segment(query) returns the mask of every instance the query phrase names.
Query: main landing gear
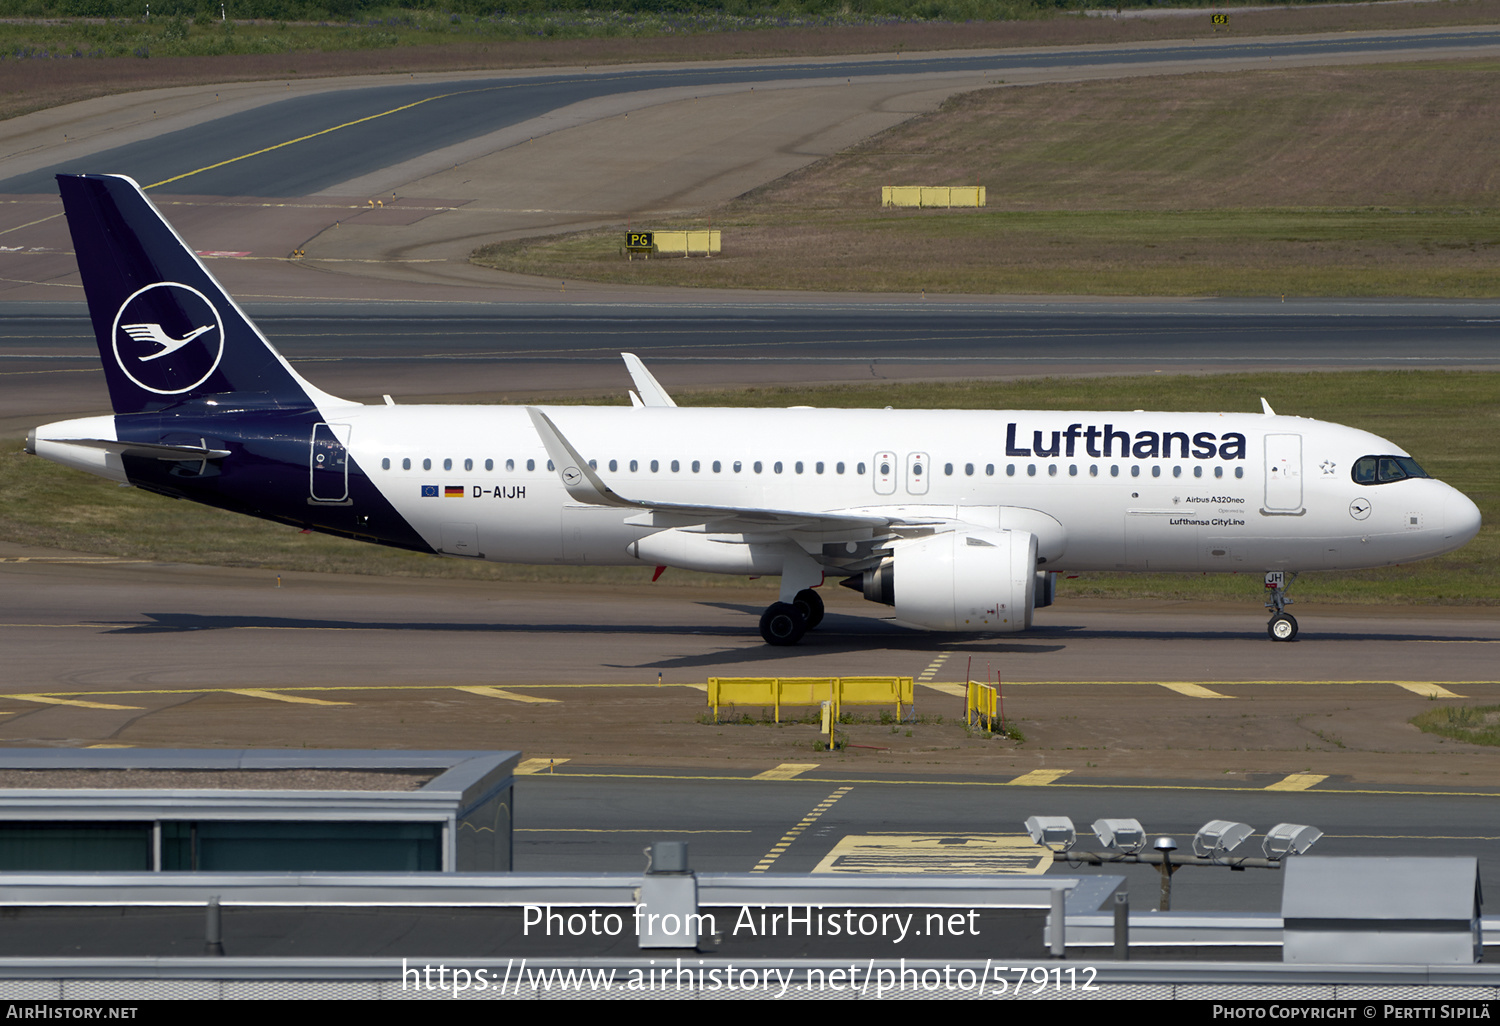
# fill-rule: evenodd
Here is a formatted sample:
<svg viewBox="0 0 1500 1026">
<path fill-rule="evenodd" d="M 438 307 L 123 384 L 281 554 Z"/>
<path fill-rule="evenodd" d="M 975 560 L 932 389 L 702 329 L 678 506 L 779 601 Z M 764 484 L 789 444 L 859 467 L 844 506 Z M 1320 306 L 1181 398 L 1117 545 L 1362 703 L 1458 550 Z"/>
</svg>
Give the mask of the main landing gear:
<svg viewBox="0 0 1500 1026">
<path fill-rule="evenodd" d="M 792 603 L 776 602 L 769 606 L 761 616 L 760 629 L 763 638 L 769 645 L 786 646 L 797 644 L 807 631 L 816 627 L 824 618 L 824 603 L 813 589 L 805 589 L 797 593 Z"/>
<path fill-rule="evenodd" d="M 1285 606 L 1294 602 L 1286 593 L 1299 575 L 1292 573 L 1289 580 L 1283 572 L 1276 571 L 1265 573 L 1265 586 L 1269 596 L 1264 606 L 1273 611 L 1267 627 L 1269 638 L 1274 641 L 1287 642 L 1294 640 L 1298 632 L 1298 625 L 1296 619 L 1285 611 Z"/>
</svg>

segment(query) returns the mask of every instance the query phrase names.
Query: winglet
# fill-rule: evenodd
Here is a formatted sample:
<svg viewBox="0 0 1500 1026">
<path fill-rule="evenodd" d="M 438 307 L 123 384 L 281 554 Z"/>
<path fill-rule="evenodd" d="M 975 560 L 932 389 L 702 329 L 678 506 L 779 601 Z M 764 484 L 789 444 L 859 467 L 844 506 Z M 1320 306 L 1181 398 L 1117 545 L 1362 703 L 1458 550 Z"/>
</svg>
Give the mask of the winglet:
<svg viewBox="0 0 1500 1026">
<path fill-rule="evenodd" d="M 636 354 L 622 353 L 621 355 L 639 393 L 642 405 L 648 407 L 662 407 L 675 408 L 677 404 L 648 370 Z"/>
<path fill-rule="evenodd" d="M 570 497 L 581 503 L 629 508 L 642 508 L 639 504 L 621 497 L 606 485 L 584 458 L 574 449 L 548 417 L 537 408 L 527 407 L 527 411 Z"/>
<path fill-rule="evenodd" d="M 1276 415 L 1267 400 L 1263 397 L 1260 397 L 1264 415 L 1270 416 L 1274 416 Z"/>
</svg>

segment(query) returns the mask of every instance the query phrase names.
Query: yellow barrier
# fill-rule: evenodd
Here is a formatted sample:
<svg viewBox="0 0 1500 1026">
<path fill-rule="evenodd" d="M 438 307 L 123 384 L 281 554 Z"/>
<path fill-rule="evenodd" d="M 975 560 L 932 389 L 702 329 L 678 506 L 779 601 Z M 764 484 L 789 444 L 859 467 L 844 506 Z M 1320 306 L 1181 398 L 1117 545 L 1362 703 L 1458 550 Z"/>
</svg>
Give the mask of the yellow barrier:
<svg viewBox="0 0 1500 1026">
<path fill-rule="evenodd" d="M 704 255 L 712 255 L 720 252 L 720 230 L 703 230 L 673 231 L 653 231 L 653 241 L 657 254 Z"/>
<path fill-rule="evenodd" d="M 959 207 L 985 207 L 987 198 L 986 186 L 936 187 L 906 186 L 884 186 L 882 190 L 882 206 L 887 207 L 917 207 L 936 208 Z"/>
<path fill-rule="evenodd" d="M 966 723 L 970 726 L 993 731 L 998 717 L 998 689 L 994 686 L 969 680 L 967 688 L 966 711 Z"/>
<path fill-rule="evenodd" d="M 826 701 L 831 703 L 833 717 L 837 720 L 844 705 L 874 705 L 895 704 L 898 722 L 913 704 L 914 683 L 912 677 L 851 677 L 847 678 L 708 678 L 708 700 L 715 722 L 719 721 L 721 707 L 741 705 L 771 707 L 777 723 L 782 706 L 817 706 Z"/>
</svg>

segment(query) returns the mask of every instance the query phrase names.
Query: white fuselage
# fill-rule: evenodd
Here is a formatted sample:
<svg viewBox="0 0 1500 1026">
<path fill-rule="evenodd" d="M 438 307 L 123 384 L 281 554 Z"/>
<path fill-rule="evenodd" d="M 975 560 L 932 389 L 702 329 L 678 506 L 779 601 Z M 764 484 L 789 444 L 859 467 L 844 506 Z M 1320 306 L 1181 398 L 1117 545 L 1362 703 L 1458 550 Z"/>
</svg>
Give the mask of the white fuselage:
<svg viewBox="0 0 1500 1026">
<path fill-rule="evenodd" d="M 1360 430 L 1298 417 L 1205 413 L 553 407 L 544 411 L 615 493 L 639 502 L 832 512 L 870 512 L 1003 529 L 1006 511 L 1040 511 L 1061 526 L 1061 540 L 1037 530 L 1048 570 L 1231 571 L 1346 569 L 1394 564 L 1451 551 L 1478 531 L 1478 511 L 1464 495 L 1432 478 L 1415 478 L 1376 485 L 1356 484 L 1350 469 L 1364 455 L 1406 455 L 1391 443 Z M 352 406 L 324 411 L 355 459 L 394 507 L 439 551 L 510 562 L 611 564 L 646 563 L 629 552 L 631 543 L 659 528 L 627 510 L 572 501 L 523 407 Z"/>
</svg>

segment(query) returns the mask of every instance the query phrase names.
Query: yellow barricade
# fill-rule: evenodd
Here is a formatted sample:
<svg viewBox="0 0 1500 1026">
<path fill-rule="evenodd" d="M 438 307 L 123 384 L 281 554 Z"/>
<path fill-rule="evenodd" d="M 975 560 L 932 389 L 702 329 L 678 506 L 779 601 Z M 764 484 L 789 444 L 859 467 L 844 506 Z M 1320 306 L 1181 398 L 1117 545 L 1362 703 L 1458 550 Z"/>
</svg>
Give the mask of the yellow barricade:
<svg viewBox="0 0 1500 1026">
<path fill-rule="evenodd" d="M 967 688 L 966 711 L 966 721 L 969 726 L 992 730 L 998 718 L 998 689 L 994 686 L 969 680 Z"/>
<path fill-rule="evenodd" d="M 709 255 L 720 252 L 720 230 L 698 230 L 672 231 L 654 231 L 653 236 L 654 247 L 658 254 Z"/>
<path fill-rule="evenodd" d="M 954 187 L 882 186 L 882 205 L 886 207 L 914 207 L 937 208 L 960 207 L 983 207 L 987 203 L 987 187 L 978 185 Z"/>
<path fill-rule="evenodd" d="M 782 706 L 819 706 L 827 700 L 836 721 L 844 705 L 895 705 L 898 722 L 913 705 L 914 684 L 912 677 L 797 678 L 708 678 L 708 701 L 715 723 L 719 721 L 721 707 L 743 705 L 773 708 L 778 723 Z"/>
</svg>

